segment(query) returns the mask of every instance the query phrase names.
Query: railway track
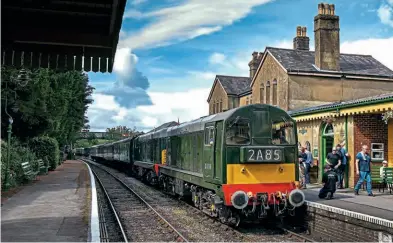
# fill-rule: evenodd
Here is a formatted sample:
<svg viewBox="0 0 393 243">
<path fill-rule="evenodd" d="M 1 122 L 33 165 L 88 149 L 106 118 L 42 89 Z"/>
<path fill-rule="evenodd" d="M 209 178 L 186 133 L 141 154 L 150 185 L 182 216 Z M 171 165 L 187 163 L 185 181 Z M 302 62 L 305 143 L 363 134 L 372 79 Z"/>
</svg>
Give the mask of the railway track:
<svg viewBox="0 0 393 243">
<path fill-rule="evenodd" d="M 178 231 L 159 213 L 135 191 L 129 187 L 121 180 L 109 171 L 101 167 L 90 163 L 93 172 L 97 180 L 103 189 L 107 199 L 117 220 L 122 237 L 122 242 L 140 242 L 144 241 L 153 242 L 166 242 L 170 241 L 185 242 L 189 241 Z"/>
<path fill-rule="evenodd" d="M 194 221 L 198 221 L 199 224 L 204 224 L 217 234 L 212 237 L 201 238 L 199 234 L 186 233 L 192 241 L 219 241 L 223 242 L 227 241 L 244 242 L 259 242 L 263 241 L 278 242 L 288 241 L 307 242 L 313 242 L 313 240 L 282 227 L 276 226 L 271 227 L 268 229 L 260 225 L 244 228 L 239 228 L 237 229 L 223 224 L 217 220 L 213 219 L 185 201 L 179 200 L 156 189 L 149 185 L 147 185 L 132 177 L 126 177 L 123 172 L 117 172 L 114 168 L 109 168 L 120 177 L 123 182 L 130 186 L 147 200 L 150 201 L 152 206 L 160 206 L 158 210 L 162 211 L 167 207 L 178 208 L 178 210 L 169 211 L 167 217 L 174 217 L 173 213 L 181 215 L 180 211 L 190 214 Z M 96 167 L 95 163 L 88 160 L 83 160 Z M 167 202 L 163 201 L 163 197 L 172 200 Z M 98 165 L 99 167 L 103 167 L 103 165 Z M 166 212 L 161 212 L 162 214 L 166 214 Z"/>
</svg>

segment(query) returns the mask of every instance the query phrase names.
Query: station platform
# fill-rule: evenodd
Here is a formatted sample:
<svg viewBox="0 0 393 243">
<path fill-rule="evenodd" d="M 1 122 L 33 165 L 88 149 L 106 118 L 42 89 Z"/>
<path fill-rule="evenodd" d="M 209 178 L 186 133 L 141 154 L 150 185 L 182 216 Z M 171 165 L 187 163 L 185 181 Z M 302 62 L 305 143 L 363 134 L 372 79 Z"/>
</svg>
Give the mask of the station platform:
<svg viewBox="0 0 393 243">
<path fill-rule="evenodd" d="M 375 197 L 369 197 L 366 191 L 359 190 L 359 195 L 355 197 L 353 189 L 349 189 L 337 190 L 335 194 L 333 199 L 329 200 L 325 199 L 320 199 L 318 196 L 321 186 L 313 186 L 313 188 L 303 190 L 307 201 L 333 207 L 355 212 L 361 214 L 367 215 L 383 219 L 390 221 L 393 221 L 393 194 L 389 194 L 386 188 L 384 193 L 380 192 L 377 190 L 373 190 Z"/>
<path fill-rule="evenodd" d="M 91 206 L 91 184 L 89 170 L 85 163 L 78 161 L 66 161 L 55 170 L 39 177 L 38 181 L 25 186 L 2 204 L 1 213 L 1 242 L 17 241 L 32 242 L 85 242 L 89 241 L 89 230 Z"/>
</svg>

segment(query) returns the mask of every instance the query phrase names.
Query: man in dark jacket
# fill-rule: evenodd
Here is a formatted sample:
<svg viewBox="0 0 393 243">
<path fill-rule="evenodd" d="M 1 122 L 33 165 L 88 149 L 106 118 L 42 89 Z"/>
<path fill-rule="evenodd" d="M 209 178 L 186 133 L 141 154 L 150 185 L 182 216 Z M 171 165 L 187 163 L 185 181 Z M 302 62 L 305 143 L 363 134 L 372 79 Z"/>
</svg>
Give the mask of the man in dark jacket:
<svg viewBox="0 0 393 243">
<path fill-rule="evenodd" d="M 323 186 L 320 191 L 319 194 L 319 198 L 333 199 L 333 194 L 334 194 L 336 190 L 336 184 L 338 180 L 338 176 L 337 176 L 336 172 L 333 171 L 330 165 L 325 165 L 325 173 L 324 173 L 322 178 Z"/>
</svg>

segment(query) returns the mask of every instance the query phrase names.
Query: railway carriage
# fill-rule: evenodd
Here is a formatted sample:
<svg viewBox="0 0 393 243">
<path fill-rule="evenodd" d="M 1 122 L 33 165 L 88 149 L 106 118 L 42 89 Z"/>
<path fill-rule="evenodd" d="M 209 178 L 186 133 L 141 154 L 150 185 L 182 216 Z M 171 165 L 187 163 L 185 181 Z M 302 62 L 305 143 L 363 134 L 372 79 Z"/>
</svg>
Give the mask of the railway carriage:
<svg viewBox="0 0 393 243">
<path fill-rule="evenodd" d="M 191 198 L 195 206 L 211 216 L 219 218 L 222 222 L 237 225 L 241 219 L 259 219 L 264 218 L 270 213 L 276 216 L 284 215 L 302 205 L 305 198 L 303 193 L 299 190 L 298 173 L 296 123 L 285 111 L 273 106 L 260 104 L 253 104 L 212 115 L 181 124 L 157 129 L 137 137 L 102 146 L 107 151 L 111 151 L 113 155 L 104 157 L 108 161 L 127 163 L 130 170 L 137 176 L 151 183 L 160 186 L 165 192 Z M 129 151 L 129 161 L 124 161 L 125 151 Z"/>
</svg>

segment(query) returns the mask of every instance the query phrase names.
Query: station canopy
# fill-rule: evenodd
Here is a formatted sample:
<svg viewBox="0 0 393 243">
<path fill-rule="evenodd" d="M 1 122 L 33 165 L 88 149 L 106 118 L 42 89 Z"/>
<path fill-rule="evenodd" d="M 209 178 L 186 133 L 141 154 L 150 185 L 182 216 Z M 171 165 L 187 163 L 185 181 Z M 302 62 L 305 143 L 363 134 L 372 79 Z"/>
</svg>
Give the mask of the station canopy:
<svg viewBox="0 0 393 243">
<path fill-rule="evenodd" d="M 55 69 L 59 69 L 100 72 L 112 72 L 114 59 L 124 12 L 126 0 L 2 0 L 1 19 L 1 60 L 3 65 L 11 65 L 17 67 L 24 67 L 35 68 L 39 67 Z"/>
</svg>

